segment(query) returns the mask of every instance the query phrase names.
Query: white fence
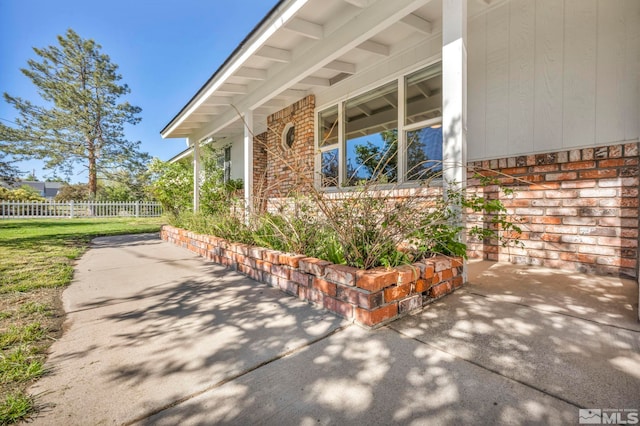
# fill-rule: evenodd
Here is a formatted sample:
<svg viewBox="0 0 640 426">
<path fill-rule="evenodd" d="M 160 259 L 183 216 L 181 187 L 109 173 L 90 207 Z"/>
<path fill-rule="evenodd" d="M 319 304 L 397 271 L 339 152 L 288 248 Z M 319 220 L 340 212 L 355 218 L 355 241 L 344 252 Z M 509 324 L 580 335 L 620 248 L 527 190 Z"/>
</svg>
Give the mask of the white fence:
<svg viewBox="0 0 640 426">
<path fill-rule="evenodd" d="M 61 202 L 47 201 L 43 202 L 29 201 L 0 201 L 0 219 L 15 218 L 41 218 L 45 217 L 52 218 L 97 217 L 156 217 L 161 216 L 163 212 L 160 204 L 156 202 L 139 201 L 127 202 Z"/>
</svg>

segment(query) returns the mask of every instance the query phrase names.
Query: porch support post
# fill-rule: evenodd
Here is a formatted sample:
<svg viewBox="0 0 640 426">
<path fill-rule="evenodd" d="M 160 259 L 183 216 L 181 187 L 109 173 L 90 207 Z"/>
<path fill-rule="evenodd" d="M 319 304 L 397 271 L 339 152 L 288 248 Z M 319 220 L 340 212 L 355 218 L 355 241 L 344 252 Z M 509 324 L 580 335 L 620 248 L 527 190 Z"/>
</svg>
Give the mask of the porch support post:
<svg viewBox="0 0 640 426">
<path fill-rule="evenodd" d="M 244 183 L 243 181 L 244 189 L 245 207 L 246 217 L 248 218 L 253 206 L 253 147 L 254 143 L 253 138 L 253 111 L 248 110 L 244 112 L 244 141 L 243 145 L 244 151 Z"/>
<path fill-rule="evenodd" d="M 196 139 L 191 140 L 187 139 L 189 144 L 193 143 L 193 149 L 192 153 L 193 155 L 193 209 L 194 213 L 199 212 L 200 198 L 199 190 L 200 186 L 201 162 L 200 155 L 200 148 L 199 143 Z"/>
<path fill-rule="evenodd" d="M 443 78 L 443 174 L 445 197 L 449 191 L 464 191 L 466 186 L 467 142 L 466 138 L 467 130 L 467 46 L 467 0 L 442 0 L 443 14 L 443 39 L 442 56 Z M 465 226 L 464 212 L 460 206 L 452 206 L 458 212 L 456 225 Z M 460 241 L 464 242 L 464 234 L 462 231 L 459 236 Z M 464 277 L 466 282 L 466 265 Z"/>
</svg>

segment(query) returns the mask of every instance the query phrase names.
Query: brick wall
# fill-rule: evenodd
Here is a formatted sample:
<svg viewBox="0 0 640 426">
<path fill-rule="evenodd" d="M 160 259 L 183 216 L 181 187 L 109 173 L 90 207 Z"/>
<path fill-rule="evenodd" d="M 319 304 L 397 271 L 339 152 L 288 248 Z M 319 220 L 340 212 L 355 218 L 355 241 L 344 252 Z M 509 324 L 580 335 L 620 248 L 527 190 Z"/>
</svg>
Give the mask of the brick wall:
<svg viewBox="0 0 640 426">
<path fill-rule="evenodd" d="M 314 121 L 315 97 L 310 95 L 283 109 L 267 117 L 267 131 L 265 148 L 267 157 L 266 185 L 263 192 L 268 198 L 275 197 L 283 197 L 288 195 L 292 192 L 313 184 L 314 162 Z M 283 149 L 282 134 L 288 123 L 293 123 L 295 127 L 295 140 L 292 147 L 288 149 Z"/>
<path fill-rule="evenodd" d="M 490 169 L 507 175 L 482 172 L 499 176 L 502 183 L 517 190 L 514 196 L 508 198 L 497 192 L 497 187 L 477 188 L 478 181 L 469 176 L 469 190 L 482 192 L 489 197 L 500 197 L 511 214 L 522 222 L 524 248 L 505 249 L 493 242 L 469 242 L 469 255 L 486 259 L 545 266 L 591 273 L 638 277 L 639 148 L 638 143 L 624 144 L 474 162 L 469 165 L 478 169 Z M 469 224 L 479 223 L 480 217 L 470 215 Z"/>
<path fill-rule="evenodd" d="M 390 269 L 362 270 L 342 265 L 336 265 L 324 260 L 226 241 L 217 237 L 198 234 L 166 225 L 160 230 L 162 239 L 196 253 L 209 260 L 237 271 L 255 280 L 280 289 L 286 293 L 324 308 L 352 321 L 368 327 L 376 327 L 405 315 L 453 291 L 463 284 L 461 259 L 439 256 L 408 265 Z"/>
</svg>

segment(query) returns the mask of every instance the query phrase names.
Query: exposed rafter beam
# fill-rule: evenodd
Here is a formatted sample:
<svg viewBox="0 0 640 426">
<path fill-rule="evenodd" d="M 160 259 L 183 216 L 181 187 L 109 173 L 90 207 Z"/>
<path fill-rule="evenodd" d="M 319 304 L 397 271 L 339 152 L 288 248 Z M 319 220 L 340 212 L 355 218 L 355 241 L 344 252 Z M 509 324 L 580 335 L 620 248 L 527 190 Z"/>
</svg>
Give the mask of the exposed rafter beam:
<svg viewBox="0 0 640 426">
<path fill-rule="evenodd" d="M 290 89 L 286 89 L 277 96 L 279 98 L 294 98 L 299 99 L 303 97 L 307 94 L 307 91 L 303 90 Z"/>
<path fill-rule="evenodd" d="M 432 95 L 432 91 L 431 90 L 425 83 L 426 82 L 421 82 L 417 84 L 416 85 L 417 90 L 424 95 L 424 97 L 428 98 Z"/>
<path fill-rule="evenodd" d="M 390 105 L 395 108 L 399 107 L 398 106 L 397 97 L 395 97 L 389 94 L 388 94 L 384 96 L 385 101 Z"/>
<path fill-rule="evenodd" d="M 401 22 L 420 32 L 424 34 L 432 34 L 432 24 L 431 22 L 420 17 L 414 14 L 410 14 L 401 19 Z"/>
<path fill-rule="evenodd" d="M 232 102 L 232 98 L 228 97 L 214 96 L 212 96 L 208 98 L 202 103 L 202 105 L 213 106 L 223 106 L 230 105 Z"/>
<path fill-rule="evenodd" d="M 285 28 L 291 31 L 301 35 L 305 37 L 317 40 L 323 38 L 324 32 L 323 26 L 315 23 L 298 18 L 292 18 L 285 26 Z"/>
<path fill-rule="evenodd" d="M 259 81 L 267 79 L 267 71 L 263 69 L 252 68 L 246 67 L 242 67 L 236 71 L 235 76 L 249 79 L 254 80 L 259 80 Z"/>
<path fill-rule="evenodd" d="M 347 54 L 365 41 L 373 38 L 382 31 L 391 27 L 404 17 L 412 13 L 429 2 L 429 0 L 377 0 L 366 8 L 360 9 L 345 10 L 344 22 L 337 28 L 325 34 L 324 39 L 320 42 L 305 46 L 304 51 L 295 51 L 296 62 L 285 66 L 278 66 L 277 71 L 269 79 L 269 85 L 259 85 L 252 89 L 248 95 L 234 99 L 234 103 L 239 110 L 251 110 L 259 107 L 274 97 L 279 92 L 296 84 L 302 79 L 324 68 L 326 64 Z M 195 133 L 195 137 L 203 137 L 221 131 L 231 122 L 238 119 L 236 110 L 229 109 L 219 116 L 211 123 Z M 179 127 L 180 121 L 176 120 L 162 135 L 166 137 Z M 330 79 L 333 82 L 348 76 L 348 74 L 339 74 Z M 255 56 L 255 52 L 249 49 L 246 57 Z M 246 56 L 242 56 L 237 60 L 244 60 Z M 214 85 L 211 90 L 216 90 Z"/>
<path fill-rule="evenodd" d="M 248 92 L 248 87 L 244 85 L 235 84 L 229 83 L 225 83 L 220 87 L 219 92 L 237 94 L 247 94 Z"/>
<path fill-rule="evenodd" d="M 314 86 L 325 87 L 329 87 L 331 84 L 329 79 L 317 77 L 310 76 L 302 79 L 299 83 L 302 84 Z"/>
<path fill-rule="evenodd" d="M 362 112 L 367 116 L 371 116 L 373 114 L 371 109 L 367 107 L 364 105 L 359 105 L 355 108 L 359 109 Z"/>
<path fill-rule="evenodd" d="M 368 40 L 357 46 L 358 49 L 383 56 L 390 56 L 390 47 L 387 45 L 375 42 L 371 40 Z"/>
<path fill-rule="evenodd" d="M 324 68 L 327 69 L 344 73 L 351 74 L 356 74 L 356 64 L 335 60 L 324 65 Z"/>
<path fill-rule="evenodd" d="M 369 6 L 375 2 L 375 0 L 344 0 L 345 2 L 350 4 L 359 8 L 365 8 Z"/>
<path fill-rule="evenodd" d="M 192 113 L 194 115 L 208 115 L 217 114 L 224 111 L 224 108 L 221 108 L 213 106 L 202 106 Z"/>
<path fill-rule="evenodd" d="M 265 107 L 264 106 L 254 110 L 254 115 L 268 115 L 271 113 L 272 109 L 273 108 Z"/>
<path fill-rule="evenodd" d="M 264 107 L 268 107 L 283 108 L 287 106 L 286 102 L 282 100 L 278 99 L 272 99 L 261 105 Z"/>
<path fill-rule="evenodd" d="M 196 114 L 192 114 L 189 118 L 185 123 L 198 123 L 198 124 L 202 123 L 206 123 L 211 121 L 211 116 L 205 115 Z"/>
<path fill-rule="evenodd" d="M 352 74 L 344 73 L 340 73 L 330 78 L 330 85 L 332 85 L 336 84 L 345 79 L 349 77 Z"/>
<path fill-rule="evenodd" d="M 287 63 L 291 61 L 291 51 L 283 49 L 276 48 L 271 46 L 263 46 L 260 50 L 256 52 L 256 56 L 262 57 L 268 59 L 278 62 Z"/>
<path fill-rule="evenodd" d="M 196 129 L 200 128 L 202 123 L 192 122 L 191 122 L 186 121 L 181 124 L 181 129 Z"/>
</svg>

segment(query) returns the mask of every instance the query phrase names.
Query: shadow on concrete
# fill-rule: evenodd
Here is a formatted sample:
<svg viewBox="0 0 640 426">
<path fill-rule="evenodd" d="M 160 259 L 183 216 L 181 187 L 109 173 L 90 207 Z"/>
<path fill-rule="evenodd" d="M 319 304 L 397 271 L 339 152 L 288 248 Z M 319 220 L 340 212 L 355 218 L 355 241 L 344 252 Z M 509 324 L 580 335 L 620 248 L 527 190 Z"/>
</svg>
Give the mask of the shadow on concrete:
<svg viewBox="0 0 640 426">
<path fill-rule="evenodd" d="M 247 424 L 556 424 L 578 423 L 578 408 L 637 408 L 640 391 L 640 333 L 626 322 L 627 302 L 614 289 L 597 296 L 583 293 L 583 285 L 563 294 L 546 279 L 555 275 L 529 276 L 484 265 L 472 284 L 412 315 L 376 331 L 367 331 L 265 285 L 188 254 L 184 250 L 150 238 L 99 242 L 78 262 L 76 282 L 64 293 L 69 316 L 68 331 L 53 347 L 49 362 L 54 372 L 34 386 L 35 393 L 46 393 L 45 403 L 58 404 L 34 423 L 95 424 L 102 423 L 172 425 Z M 600 322 L 593 310 L 601 312 L 607 323 Z"/>
</svg>

